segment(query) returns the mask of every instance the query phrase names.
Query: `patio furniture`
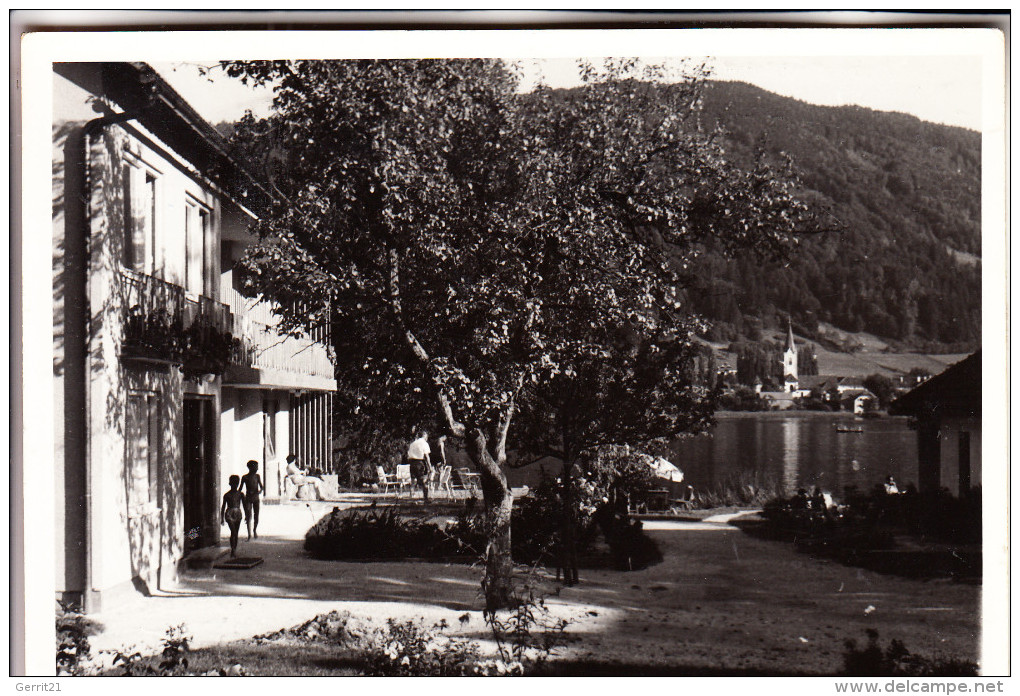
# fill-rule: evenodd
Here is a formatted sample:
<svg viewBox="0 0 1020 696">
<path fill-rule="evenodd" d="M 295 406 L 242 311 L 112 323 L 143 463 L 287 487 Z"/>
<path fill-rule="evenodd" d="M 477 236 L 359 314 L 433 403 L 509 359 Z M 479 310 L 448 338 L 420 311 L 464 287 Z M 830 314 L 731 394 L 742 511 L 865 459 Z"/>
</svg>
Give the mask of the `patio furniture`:
<svg viewBox="0 0 1020 696">
<path fill-rule="evenodd" d="M 297 500 L 315 500 L 319 499 L 318 491 L 313 483 L 301 483 L 296 486 L 292 497 Z"/>
<path fill-rule="evenodd" d="M 401 483 L 397 477 L 392 475 L 387 474 L 382 466 L 377 466 L 377 477 L 379 486 L 386 492 L 395 487 L 399 490 L 401 486 Z"/>
<path fill-rule="evenodd" d="M 683 492 L 682 497 L 671 500 L 670 504 L 672 508 L 684 510 L 689 510 L 693 509 L 696 502 L 695 492 L 693 486 L 687 485 Z"/>
<path fill-rule="evenodd" d="M 439 468 L 436 476 L 434 489 L 438 492 L 445 490 L 448 495 L 452 496 L 453 494 L 451 484 L 452 467 L 448 465 Z"/>
<path fill-rule="evenodd" d="M 480 474 L 471 471 L 467 467 L 457 468 L 458 477 L 461 489 L 474 493 L 479 491 L 480 487 Z"/>
<path fill-rule="evenodd" d="M 640 514 L 651 512 L 661 512 L 666 510 L 669 504 L 669 489 L 653 489 L 646 491 L 628 502 L 628 510 Z"/>
<path fill-rule="evenodd" d="M 648 491 L 645 501 L 646 509 L 652 511 L 660 512 L 667 510 L 669 503 L 669 495 L 670 491 L 667 489 L 656 489 Z"/>
<path fill-rule="evenodd" d="M 400 491 L 406 486 L 410 493 L 413 489 L 413 481 L 411 475 L 411 469 L 410 465 L 397 465 L 395 476 Z"/>
</svg>

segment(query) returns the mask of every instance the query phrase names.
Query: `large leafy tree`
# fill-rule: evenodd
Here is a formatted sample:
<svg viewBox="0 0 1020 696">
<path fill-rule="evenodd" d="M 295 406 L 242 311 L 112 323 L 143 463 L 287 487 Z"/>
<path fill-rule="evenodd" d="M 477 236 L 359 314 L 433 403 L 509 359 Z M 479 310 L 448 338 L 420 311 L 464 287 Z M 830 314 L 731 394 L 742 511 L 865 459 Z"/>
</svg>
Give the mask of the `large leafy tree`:
<svg viewBox="0 0 1020 696">
<path fill-rule="evenodd" d="M 582 68 L 582 87 L 565 92 L 543 88 L 521 94 L 512 70 L 496 60 L 227 62 L 228 73 L 246 81 L 275 84 L 274 112 L 265 120 L 246 118 L 237 129 L 238 147 L 267 168 L 279 200 L 258 225 L 259 241 L 244 261 L 246 283 L 280 303 L 284 326 L 299 332 L 328 321 L 333 327 L 342 407 L 394 436 L 406 435 L 410 426 L 437 416 L 448 435 L 460 438 L 481 476 L 488 540 L 484 590 L 490 610 L 511 601 L 510 518 L 512 499 L 505 474 L 511 431 L 519 410 L 527 416 L 521 445 L 553 440 L 538 424 L 555 417 L 566 398 L 584 388 L 583 418 L 597 413 L 594 429 L 558 430 L 555 437 L 588 444 L 670 436 L 703 422 L 702 397 L 682 375 L 693 326 L 682 296 L 690 260 L 705 243 L 726 250 L 751 248 L 773 255 L 787 247 L 808 218 L 786 182 L 762 156 L 750 172 L 731 166 L 713 134 L 698 129 L 701 73 L 675 76 L 668 90 L 654 89 L 650 81 L 664 76 L 626 60 Z M 613 427 L 613 410 L 629 407 L 628 416 Z"/>
</svg>

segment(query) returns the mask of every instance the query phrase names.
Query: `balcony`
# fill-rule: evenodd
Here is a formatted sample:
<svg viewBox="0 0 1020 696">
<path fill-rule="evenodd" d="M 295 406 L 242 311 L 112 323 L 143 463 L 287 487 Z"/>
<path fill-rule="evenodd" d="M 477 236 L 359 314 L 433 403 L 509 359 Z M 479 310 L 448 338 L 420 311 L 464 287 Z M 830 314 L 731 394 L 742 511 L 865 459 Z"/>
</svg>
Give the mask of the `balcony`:
<svg viewBox="0 0 1020 696">
<path fill-rule="evenodd" d="M 182 357 L 185 320 L 185 294 L 183 288 L 154 277 L 121 268 L 120 276 L 123 313 L 123 333 L 121 347 L 121 358 L 156 362 L 179 363 Z"/>
<path fill-rule="evenodd" d="M 239 387 L 271 387 L 333 391 L 336 387 L 333 363 L 328 348 L 328 336 L 325 332 L 314 338 L 281 335 L 276 328 L 278 320 L 274 315 L 270 303 L 246 298 L 231 289 L 227 294 L 233 314 L 232 334 L 237 338 L 224 384 Z"/>
<path fill-rule="evenodd" d="M 232 334 L 232 315 L 228 306 L 205 296 L 199 296 L 195 299 L 187 298 L 185 302 L 185 324 L 182 369 L 186 377 L 193 378 L 203 375 L 222 375 L 230 361 L 238 341 Z"/>
<path fill-rule="evenodd" d="M 228 306 L 204 296 L 188 297 L 183 288 L 158 278 L 122 268 L 119 275 L 122 295 L 123 329 L 120 355 L 125 360 L 179 365 L 186 377 L 191 379 L 204 375 L 223 375 L 236 344 L 231 332 L 232 317 Z"/>
</svg>

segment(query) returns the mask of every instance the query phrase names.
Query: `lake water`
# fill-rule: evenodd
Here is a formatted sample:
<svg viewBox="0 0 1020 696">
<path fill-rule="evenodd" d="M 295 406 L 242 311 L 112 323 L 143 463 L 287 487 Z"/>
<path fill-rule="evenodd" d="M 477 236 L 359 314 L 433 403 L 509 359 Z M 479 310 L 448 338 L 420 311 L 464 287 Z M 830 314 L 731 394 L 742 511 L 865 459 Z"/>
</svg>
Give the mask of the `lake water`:
<svg viewBox="0 0 1020 696">
<path fill-rule="evenodd" d="M 906 418 L 856 419 L 846 415 L 801 413 L 792 415 L 777 413 L 717 413 L 716 425 L 711 433 L 677 441 L 673 446 L 673 462 L 684 472 L 686 482 L 698 489 L 711 488 L 751 474 L 759 481 L 781 482 L 789 495 L 799 488 L 811 490 L 815 487 L 841 495 L 846 486 L 855 485 L 863 491 L 870 489 L 892 474 L 901 487 L 917 480 L 917 455 L 916 432 L 910 429 Z M 836 425 L 863 429 L 860 433 L 839 433 Z"/>
</svg>

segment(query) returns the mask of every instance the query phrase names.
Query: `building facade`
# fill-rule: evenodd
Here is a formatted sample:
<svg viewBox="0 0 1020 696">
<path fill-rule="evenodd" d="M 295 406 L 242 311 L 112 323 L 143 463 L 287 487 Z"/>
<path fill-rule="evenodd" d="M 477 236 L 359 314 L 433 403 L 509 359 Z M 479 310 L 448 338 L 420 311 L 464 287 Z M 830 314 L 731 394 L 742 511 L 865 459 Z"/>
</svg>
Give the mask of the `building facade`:
<svg viewBox="0 0 1020 696">
<path fill-rule="evenodd" d="M 982 471 L 982 364 L 980 350 L 892 402 L 890 412 L 896 415 L 908 415 L 916 418 L 919 467 L 919 488 L 922 493 L 948 492 L 957 497 L 967 496 L 981 487 Z"/>
<path fill-rule="evenodd" d="M 300 420 L 320 451 L 329 445 L 328 399 L 335 388 L 327 337 L 279 337 L 267 303 L 241 297 L 234 285 L 232 265 L 250 239 L 247 230 L 268 198 L 267 192 L 228 156 L 223 138 L 148 66 L 140 63 L 67 63 L 54 65 L 53 164 L 54 396 L 58 417 L 55 447 L 57 596 L 95 611 L 116 594 L 173 586 L 182 558 L 192 549 L 219 544 L 218 506 L 227 477 L 253 458 L 262 464 L 268 486 L 275 480 L 275 458 L 291 447 L 290 430 Z M 305 402 L 317 403 L 317 409 L 299 408 Z"/>
</svg>

